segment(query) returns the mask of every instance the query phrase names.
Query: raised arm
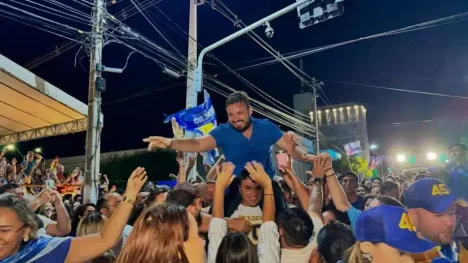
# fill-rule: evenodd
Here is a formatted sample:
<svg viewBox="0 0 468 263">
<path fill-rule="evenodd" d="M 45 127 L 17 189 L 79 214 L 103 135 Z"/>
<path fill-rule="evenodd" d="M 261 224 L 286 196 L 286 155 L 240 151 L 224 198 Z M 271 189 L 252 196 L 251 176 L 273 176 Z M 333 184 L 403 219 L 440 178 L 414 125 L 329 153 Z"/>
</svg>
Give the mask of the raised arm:
<svg viewBox="0 0 468 263">
<path fill-rule="evenodd" d="M 149 152 L 155 148 L 172 149 L 179 151 L 186 152 L 203 152 L 215 149 L 216 147 L 216 141 L 211 135 L 207 135 L 202 137 L 193 139 L 173 139 L 161 137 L 156 136 L 147 138 L 143 140 L 145 143 L 149 143 L 148 148 Z"/>
<path fill-rule="evenodd" d="M 292 132 L 287 132 L 283 134 L 283 135 L 276 143 L 276 145 L 286 152 L 293 158 L 300 161 L 308 161 L 307 156 L 309 155 L 307 149 L 301 146 L 296 143 L 297 139 L 296 135 Z"/>
<path fill-rule="evenodd" d="M 76 263 L 85 262 L 95 258 L 101 255 L 109 249 L 112 248 L 119 239 L 128 220 L 139 191 L 147 179 L 146 173 L 144 169 L 139 167 L 133 172 L 128 181 L 127 187 L 124 199 L 119 205 L 113 214 L 104 225 L 100 233 L 74 238 L 71 243 L 70 249 L 66 258 L 65 263 Z"/>
<path fill-rule="evenodd" d="M 329 155 L 327 153 L 327 160 L 325 164 L 325 176 L 327 180 L 327 184 L 330 192 L 331 197 L 335 206 L 338 210 L 342 212 L 346 212 L 351 206 L 337 178 L 332 166 L 332 161 Z"/>
</svg>

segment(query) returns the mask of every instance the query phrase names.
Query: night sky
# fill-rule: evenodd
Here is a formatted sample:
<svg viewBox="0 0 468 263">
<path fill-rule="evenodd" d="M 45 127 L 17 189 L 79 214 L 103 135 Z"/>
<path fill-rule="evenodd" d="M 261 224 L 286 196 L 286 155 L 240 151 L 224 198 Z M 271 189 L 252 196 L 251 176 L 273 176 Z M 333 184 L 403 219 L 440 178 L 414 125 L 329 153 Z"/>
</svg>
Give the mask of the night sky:
<svg viewBox="0 0 468 263">
<path fill-rule="evenodd" d="M 305 72 L 325 82 L 324 92 L 332 104 L 355 102 L 366 106 L 370 141 L 389 146 L 392 142 L 387 132 L 392 123 L 410 122 L 425 120 L 450 119 L 461 122 L 467 119 L 468 106 L 466 100 L 429 96 L 334 83 L 340 81 L 463 96 L 468 96 L 468 20 L 393 36 L 359 42 L 304 57 Z M 179 83 L 185 83 L 185 79 L 172 79 L 161 72 L 161 68 L 154 62 L 136 54 L 131 57 L 128 67 L 123 74 L 104 74 L 107 81 L 107 90 L 103 95 L 104 128 L 102 135 L 102 152 L 140 148 L 145 147 L 141 139 L 150 135 L 171 136 L 171 126 L 162 122 L 165 114 L 173 113 L 185 107 L 185 85 L 157 91 L 165 87 Z M 301 30 L 296 10 L 270 23 L 276 32 L 272 39 L 265 38 L 276 50 L 284 53 L 331 44 L 379 33 L 468 11 L 468 2 L 464 0 L 426 0 L 360 1 L 346 0 L 345 5 L 345 15 Z M 0 53 L 22 65 L 53 50 L 66 40 L 31 27 L 0 17 Z M 89 61 L 85 56 L 75 68 L 74 63 L 77 47 L 33 69 L 32 72 L 83 102 L 87 101 Z M 242 72 L 244 77 L 275 98 L 292 107 L 292 95 L 301 91 L 300 81 L 280 64 Z M 24 152 L 35 147 L 43 147 L 45 158 L 84 155 L 85 133 L 70 135 L 19 143 L 20 150 Z M 236 31 L 232 23 L 213 9 L 207 3 L 198 8 L 198 39 L 200 44 L 206 46 Z M 221 60 L 233 68 L 238 68 L 248 65 L 247 61 L 269 55 L 246 35 L 212 52 Z M 223 2 L 248 25 L 269 14 L 291 4 L 294 0 L 224 0 Z M 164 0 L 156 5 L 175 22 L 188 32 L 188 0 Z M 112 67 L 122 67 L 130 50 L 117 44 L 110 44 L 103 50 L 104 65 Z M 139 13 L 124 22 L 165 48 L 171 49 L 152 28 Z M 163 25 L 167 20 L 151 7 L 154 20 L 158 22 L 171 41 L 183 54 L 187 54 L 187 41 Z M 220 80 L 261 100 L 257 95 L 230 74 L 218 76 Z M 224 97 L 211 93 L 217 112 L 219 122 L 225 122 Z M 207 59 L 212 65 L 206 65 L 204 70 L 213 74 L 227 72 L 224 68 L 211 59 Z M 124 0 L 108 8 L 109 12 L 114 14 L 131 4 L 128 0 Z M 153 91 L 145 95 L 116 102 L 148 88 Z M 407 140 L 416 134 L 399 133 L 400 137 L 408 136 Z M 264 37 L 264 27 L 255 31 Z"/>
</svg>

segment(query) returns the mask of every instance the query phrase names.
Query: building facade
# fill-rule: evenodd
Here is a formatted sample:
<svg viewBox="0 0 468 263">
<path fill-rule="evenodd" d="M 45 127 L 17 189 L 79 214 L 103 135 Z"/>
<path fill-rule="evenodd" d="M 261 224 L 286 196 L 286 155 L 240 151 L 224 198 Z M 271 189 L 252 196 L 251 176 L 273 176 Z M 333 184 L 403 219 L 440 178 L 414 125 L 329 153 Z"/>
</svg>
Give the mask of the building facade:
<svg viewBox="0 0 468 263">
<path fill-rule="evenodd" d="M 367 129 L 366 108 L 362 105 L 354 103 L 346 103 L 344 104 L 337 104 L 318 108 L 318 121 L 320 133 L 323 135 L 320 139 L 320 145 L 322 150 L 329 149 L 339 152 L 344 156 L 344 145 L 350 143 L 358 141 L 360 142 L 364 157 L 369 160 L 370 148 Z M 294 95 L 294 106 L 295 110 L 301 113 L 310 115 L 311 123 L 313 123 L 315 114 L 312 110 L 312 93 L 308 92 Z"/>
</svg>

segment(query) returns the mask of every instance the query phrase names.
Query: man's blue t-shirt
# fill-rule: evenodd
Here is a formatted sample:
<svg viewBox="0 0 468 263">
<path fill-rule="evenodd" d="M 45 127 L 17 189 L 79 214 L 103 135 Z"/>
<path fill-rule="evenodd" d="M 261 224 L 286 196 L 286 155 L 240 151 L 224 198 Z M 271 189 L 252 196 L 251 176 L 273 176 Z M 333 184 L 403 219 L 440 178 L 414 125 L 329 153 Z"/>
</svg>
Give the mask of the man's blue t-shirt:
<svg viewBox="0 0 468 263">
<path fill-rule="evenodd" d="M 215 139 L 217 146 L 221 148 L 226 160 L 233 163 L 235 167 L 234 175 L 238 176 L 245 166 L 247 162 L 256 161 L 262 164 L 267 174 L 271 177 L 275 176 L 275 171 L 271 157 L 272 146 L 280 140 L 283 135 L 282 131 L 275 125 L 267 119 L 256 119 L 252 117 L 251 119 L 253 131 L 250 139 L 247 139 L 243 134 L 232 127 L 230 123 L 221 124 L 211 131 L 210 135 Z"/>
</svg>

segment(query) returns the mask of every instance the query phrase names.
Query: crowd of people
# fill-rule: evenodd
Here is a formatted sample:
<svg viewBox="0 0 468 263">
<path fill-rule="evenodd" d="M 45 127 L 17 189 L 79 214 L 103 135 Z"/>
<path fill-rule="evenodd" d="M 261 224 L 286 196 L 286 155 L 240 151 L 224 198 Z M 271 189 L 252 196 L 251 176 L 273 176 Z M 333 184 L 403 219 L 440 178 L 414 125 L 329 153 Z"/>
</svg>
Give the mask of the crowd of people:
<svg viewBox="0 0 468 263">
<path fill-rule="evenodd" d="M 195 139 L 154 137 L 144 139 L 148 144 L 148 149 L 161 148 L 176 150 L 179 169 L 174 188 L 155 184 L 147 180 L 145 169 L 138 166 L 129 177 L 125 191 L 110 191 L 108 176 L 101 176 L 101 194 L 96 202 L 91 203 L 80 195 L 61 195 L 55 188 L 37 189 L 32 194 L 16 190 L 27 188 L 34 189 L 52 179 L 56 185 L 81 185 L 82 171 L 76 166 L 66 177 L 63 165 L 46 171 L 44 175 L 37 170 L 43 158 L 31 151 L 20 165 L 14 159 L 8 162 L 2 152 L 0 208 L 0 263 L 112 262 L 123 263 L 247 263 L 268 262 L 297 263 L 306 262 L 321 263 L 468 262 L 466 190 L 463 177 L 468 172 L 467 147 L 463 144 L 456 144 L 450 151 L 451 161 L 444 167 L 432 167 L 423 173 L 388 174 L 362 180 L 354 172 L 335 171 L 330 156 L 326 153 L 314 155 L 298 144 L 295 134 L 291 132 L 284 133 L 268 120 L 253 118 L 248 98 L 244 92 L 235 92 L 228 97 L 226 108 L 229 122 L 218 126 L 209 135 Z M 213 167 L 207 167 L 207 176 L 202 180 L 188 180 L 188 174 L 195 168 L 193 156 L 187 153 L 201 153 L 221 147 L 223 155 Z M 289 155 L 288 162 L 278 167 L 282 174 L 278 175 L 269 154 L 272 145 L 277 145 Z M 305 183 L 296 175 L 292 165 L 293 159 L 314 164 Z"/>
</svg>

